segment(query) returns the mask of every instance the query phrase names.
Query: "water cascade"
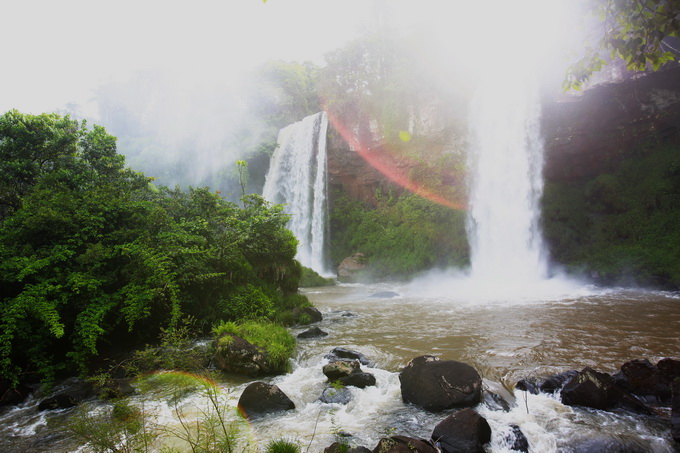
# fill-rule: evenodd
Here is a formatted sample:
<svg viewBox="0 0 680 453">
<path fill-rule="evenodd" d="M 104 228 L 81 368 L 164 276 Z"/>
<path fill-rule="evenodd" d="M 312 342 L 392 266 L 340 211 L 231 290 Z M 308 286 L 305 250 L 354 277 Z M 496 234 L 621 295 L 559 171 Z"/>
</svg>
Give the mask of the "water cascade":
<svg viewBox="0 0 680 453">
<path fill-rule="evenodd" d="M 470 124 L 472 145 L 469 160 L 471 175 L 470 209 L 468 219 L 468 233 L 471 249 L 471 278 L 481 280 L 500 279 L 503 284 L 527 286 L 547 278 L 547 267 L 539 226 L 539 203 L 542 192 L 542 143 L 539 130 L 540 109 L 536 85 L 520 81 L 510 88 L 493 80 L 481 86 L 472 103 Z"/>
<path fill-rule="evenodd" d="M 284 204 L 284 211 L 292 216 L 287 226 L 299 240 L 297 259 L 304 265 L 324 275 L 329 273 L 326 268 L 324 252 L 327 220 L 327 178 L 326 137 L 328 122 L 325 112 L 319 112 L 280 130 L 278 137 L 278 146 L 271 159 L 270 167 L 263 190 L 263 197 L 272 202 Z"/>
</svg>

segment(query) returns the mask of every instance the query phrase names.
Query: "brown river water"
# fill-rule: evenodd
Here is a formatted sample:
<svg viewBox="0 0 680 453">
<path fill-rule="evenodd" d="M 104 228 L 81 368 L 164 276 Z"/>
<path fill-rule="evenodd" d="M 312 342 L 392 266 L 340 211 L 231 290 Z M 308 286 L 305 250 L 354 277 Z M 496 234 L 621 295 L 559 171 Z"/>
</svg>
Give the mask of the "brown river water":
<svg viewBox="0 0 680 453">
<path fill-rule="evenodd" d="M 419 285 L 356 284 L 302 290 L 325 317 L 318 326 L 329 335 L 318 339 L 300 340 L 291 373 L 267 380 L 277 384 L 295 403 L 296 410 L 259 419 L 248 425 L 249 451 L 262 451 L 269 440 L 285 437 L 299 442 L 305 451 L 320 452 L 345 432 L 348 443 L 374 448 L 380 438 L 393 433 L 426 438 L 447 413 L 431 414 L 401 402 L 398 374 L 410 359 L 426 353 L 474 365 L 484 378 L 485 388 L 504 395 L 514 407 L 507 413 L 481 404 L 476 408 L 490 423 L 494 435 L 488 452 L 509 452 L 505 437 L 511 425 L 518 425 L 527 437 L 531 452 L 578 452 L 589 440 L 607 438 L 638 449 L 630 451 L 678 452 L 669 434 L 667 414 L 654 418 L 562 406 L 557 396 L 532 395 L 512 390 L 519 379 L 544 376 L 587 366 L 613 374 L 627 360 L 645 358 L 654 363 L 664 357 L 680 358 L 680 294 L 665 292 L 623 289 L 571 288 L 571 295 L 524 297 L 491 297 L 475 299 L 454 284 L 437 293 L 426 294 Z M 49 442 L 55 435 L 46 422 L 50 416 L 37 413 L 34 400 L 21 407 L 0 413 L 0 451 L 89 451 L 66 441 Z M 318 398 L 327 384 L 321 370 L 329 351 L 337 345 L 359 351 L 375 363 L 361 368 L 376 375 L 377 386 L 352 390 L 353 401 L 346 405 L 320 403 Z M 160 424 L 174 424 L 171 406 L 159 397 L 140 395 L 133 400 L 155 415 Z M 234 406 L 247 382 L 220 382 L 226 405 Z M 199 396 L 187 397 L 183 404 L 198 407 L 205 404 Z M 305 328 L 291 329 L 296 336 Z M 68 417 L 67 410 L 55 417 Z M 93 411 L 101 403 L 92 402 Z"/>
</svg>

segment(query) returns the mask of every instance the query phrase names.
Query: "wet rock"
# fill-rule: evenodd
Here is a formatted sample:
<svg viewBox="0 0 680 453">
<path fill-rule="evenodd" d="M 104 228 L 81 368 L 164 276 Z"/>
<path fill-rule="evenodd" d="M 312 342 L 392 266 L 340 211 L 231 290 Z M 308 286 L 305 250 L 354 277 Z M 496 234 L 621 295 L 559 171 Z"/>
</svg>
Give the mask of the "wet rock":
<svg viewBox="0 0 680 453">
<path fill-rule="evenodd" d="M 528 439 L 517 425 L 511 425 L 511 431 L 509 435 L 505 438 L 506 444 L 509 445 L 510 450 L 526 453 L 528 453 L 529 449 Z"/>
<path fill-rule="evenodd" d="M 598 438 L 594 439 L 577 439 L 570 442 L 570 448 L 561 450 L 567 453 L 649 453 L 649 449 L 629 439 L 625 440 L 609 438 Z"/>
<path fill-rule="evenodd" d="M 484 404 L 490 409 L 495 411 L 499 411 L 508 412 L 510 409 L 510 404 L 501 396 L 496 393 L 485 391 L 482 398 Z"/>
<path fill-rule="evenodd" d="M 491 438 L 491 429 L 487 421 L 472 409 L 467 408 L 447 417 L 435 427 L 431 437 L 433 441 L 443 453 L 485 453 L 484 445 L 490 442 Z"/>
<path fill-rule="evenodd" d="M 217 368 L 225 372 L 246 375 L 252 377 L 262 376 L 276 374 L 278 370 L 270 363 L 267 353 L 261 348 L 251 343 L 240 337 L 233 335 L 227 334 L 219 338 L 214 341 L 215 350 L 214 363 Z"/>
<path fill-rule="evenodd" d="M 347 386 L 352 386 L 360 388 L 364 388 L 370 386 L 376 386 L 376 380 L 375 376 L 369 373 L 363 372 L 358 372 L 345 377 L 339 379 L 340 383 Z"/>
<path fill-rule="evenodd" d="M 403 402 L 414 404 L 426 410 L 433 412 L 440 411 L 452 408 L 474 406 L 480 402 L 482 382 L 480 375 L 474 368 L 467 364 L 451 360 L 443 361 L 434 356 L 425 355 L 413 358 L 399 375 Z"/>
<path fill-rule="evenodd" d="M 377 298 L 386 299 L 397 297 L 401 295 L 397 293 L 390 291 L 382 291 L 373 294 L 369 297 L 373 298 Z"/>
<path fill-rule="evenodd" d="M 307 315 L 310 319 L 312 324 L 313 323 L 319 322 L 323 320 L 323 317 L 320 311 L 314 307 L 305 307 L 299 310 L 301 315 Z"/>
<path fill-rule="evenodd" d="M 317 338 L 324 337 L 328 335 L 328 333 L 324 331 L 317 327 L 313 327 L 297 335 L 297 338 L 302 339 Z"/>
<path fill-rule="evenodd" d="M 24 384 L 20 384 L 15 387 L 11 386 L 9 381 L 4 379 L 0 381 L 0 406 L 17 405 L 24 401 L 32 391 L 32 389 Z"/>
<path fill-rule="evenodd" d="M 95 396 L 94 387 L 91 382 L 78 380 L 75 380 L 70 383 L 66 389 L 58 392 L 45 399 L 41 400 L 38 406 L 39 411 L 60 409 L 69 408 L 77 405 L 87 399 Z"/>
<path fill-rule="evenodd" d="M 588 407 L 603 410 L 609 410 L 621 408 L 633 411 L 638 413 L 650 415 L 654 413 L 648 407 L 629 392 L 617 385 L 609 374 L 598 372 L 588 367 L 586 367 L 576 376 L 567 383 L 562 390 L 561 397 L 562 403 L 566 405 Z"/>
<path fill-rule="evenodd" d="M 346 282 L 355 280 L 360 272 L 366 267 L 366 259 L 363 253 L 355 253 L 355 254 L 342 260 L 337 269 L 338 280 Z"/>
<path fill-rule="evenodd" d="M 516 389 L 526 391 L 532 394 L 547 393 L 554 393 L 562 389 L 566 383 L 578 374 L 578 371 L 574 370 L 570 370 L 568 371 L 553 375 L 543 379 L 529 378 L 522 379 L 516 383 L 515 387 Z"/>
<path fill-rule="evenodd" d="M 670 382 L 658 368 L 646 359 L 637 359 L 624 363 L 621 367 L 620 371 L 613 375 L 612 377 L 616 383 L 633 394 L 641 397 L 646 401 L 650 403 L 662 404 L 669 403 L 671 399 L 671 387 Z"/>
<path fill-rule="evenodd" d="M 324 453 L 372 453 L 368 448 L 362 446 L 356 447 L 350 447 L 346 444 L 338 442 L 334 442 L 334 443 L 325 449 L 324 448 Z"/>
<path fill-rule="evenodd" d="M 669 358 L 664 358 L 659 361 L 656 365 L 658 369 L 667 380 L 668 382 L 672 383 L 676 378 L 680 378 L 680 360 L 677 360 Z"/>
<path fill-rule="evenodd" d="M 331 404 L 339 404 L 344 405 L 349 403 L 352 399 L 352 395 L 351 390 L 345 387 L 341 388 L 327 387 L 323 392 L 319 400 L 324 403 Z"/>
<path fill-rule="evenodd" d="M 332 361 L 345 359 L 352 360 L 358 360 L 362 365 L 369 366 L 373 366 L 373 364 L 365 355 L 360 352 L 349 349 L 342 347 L 336 347 L 325 357 Z"/>
<path fill-rule="evenodd" d="M 99 397 L 105 399 L 115 399 L 130 396 L 136 393 L 136 389 L 131 384 L 131 379 L 110 379 L 102 385 L 99 390 Z"/>
<path fill-rule="evenodd" d="M 680 378 L 674 380 L 672 385 L 672 389 L 671 418 L 670 422 L 671 426 L 671 434 L 673 438 L 676 442 L 680 443 Z"/>
<path fill-rule="evenodd" d="M 431 442 L 423 439 L 419 439 L 403 436 L 394 436 L 387 438 L 382 438 L 374 449 L 372 453 L 438 453 L 438 451 Z"/>
<path fill-rule="evenodd" d="M 348 376 L 355 373 L 361 372 L 360 365 L 358 361 L 336 361 L 331 363 L 324 365 L 322 370 L 325 376 L 331 381 L 335 381 Z"/>
<path fill-rule="evenodd" d="M 237 407 L 242 414 L 248 418 L 258 417 L 272 413 L 294 409 L 295 405 L 288 397 L 288 396 L 275 385 L 271 385 L 264 382 L 254 382 L 247 386 L 239 399 Z"/>
</svg>

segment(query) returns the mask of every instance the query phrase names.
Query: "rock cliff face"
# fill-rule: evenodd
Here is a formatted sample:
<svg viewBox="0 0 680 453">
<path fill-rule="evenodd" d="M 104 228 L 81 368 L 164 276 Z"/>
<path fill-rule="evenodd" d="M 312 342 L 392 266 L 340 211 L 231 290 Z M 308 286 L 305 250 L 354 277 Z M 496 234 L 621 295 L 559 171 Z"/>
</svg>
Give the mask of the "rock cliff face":
<svg viewBox="0 0 680 453">
<path fill-rule="evenodd" d="M 578 95 L 564 95 L 543 101 L 542 127 L 545 145 L 545 178 L 549 180 L 565 181 L 588 177 L 609 171 L 619 162 L 642 144 L 650 140 L 680 142 L 680 67 L 671 69 L 618 83 L 597 86 Z M 376 190 L 391 188 L 398 193 L 403 190 L 370 165 L 331 126 L 328 147 L 328 162 L 330 203 L 339 192 L 367 202 L 373 202 Z M 466 112 L 453 113 L 444 106 L 428 106 L 426 118 L 421 114 L 419 132 L 432 138 L 447 152 L 458 152 L 466 147 Z M 403 159 L 391 163 L 404 175 L 419 165 L 413 160 Z M 389 155 L 375 136 L 371 146 L 372 153 Z M 447 179 L 445 174 L 442 178 L 444 185 Z M 376 129 L 370 125 L 366 129 Z"/>
</svg>

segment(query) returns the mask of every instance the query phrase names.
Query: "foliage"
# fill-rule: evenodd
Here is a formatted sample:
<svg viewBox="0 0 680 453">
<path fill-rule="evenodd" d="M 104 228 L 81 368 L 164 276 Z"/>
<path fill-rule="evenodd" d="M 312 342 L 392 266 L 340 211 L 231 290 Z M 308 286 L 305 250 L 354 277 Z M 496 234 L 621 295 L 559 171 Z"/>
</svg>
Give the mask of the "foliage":
<svg viewBox="0 0 680 453">
<path fill-rule="evenodd" d="M 299 444 L 293 440 L 285 439 L 276 439 L 271 441 L 266 445 L 265 450 L 266 453 L 301 453 L 301 448 Z"/>
<path fill-rule="evenodd" d="M 554 259 L 574 271 L 586 272 L 606 283 L 635 283 L 647 285 L 678 287 L 680 283 L 680 233 L 677 228 L 680 217 L 680 165 L 677 146 L 669 145 L 654 146 L 639 150 L 620 164 L 615 171 L 584 181 L 548 184 L 543 199 L 543 229 Z"/>
<path fill-rule="evenodd" d="M 287 295 L 296 293 L 302 267 L 295 259 L 297 240 L 285 227 L 288 219 L 280 206 L 273 206 L 255 194 L 243 197 L 243 209 L 202 187 L 185 190 L 152 187 L 150 179 L 125 167 L 124 158 L 116 153 L 116 140 L 98 125 L 88 132 L 84 125 L 56 115 L 24 115 L 13 110 L 0 118 L 0 200 L 2 212 L 0 230 L 0 374 L 16 384 L 22 372 L 36 372 L 47 383 L 64 370 L 86 372 L 93 357 L 154 342 L 162 331 L 166 336 L 180 327 L 182 317 L 193 317 L 195 331 L 206 331 L 223 317 L 252 316 L 244 302 L 257 299 L 256 316 L 268 316 Z"/>
<path fill-rule="evenodd" d="M 228 322 L 221 322 L 214 327 L 212 332 L 215 336 L 224 338 L 228 341 L 230 335 L 236 335 L 261 348 L 267 353 L 270 363 L 278 370 L 285 372 L 288 367 L 288 361 L 292 356 L 296 347 L 296 342 L 294 337 L 283 327 L 275 324 L 252 321 L 246 321 L 242 323 Z"/>
<path fill-rule="evenodd" d="M 335 280 L 332 278 L 326 278 L 322 276 L 312 269 L 303 266 L 302 273 L 299 285 L 301 287 L 314 287 L 331 286 L 335 285 Z"/>
<path fill-rule="evenodd" d="M 589 3 L 591 11 L 601 23 L 601 33 L 598 37 L 598 46 L 594 49 L 587 49 L 584 56 L 569 69 L 564 85 L 565 89 L 578 88 L 594 73 L 598 71 L 607 63 L 602 54 L 608 52 L 611 59 L 620 59 L 625 61 L 629 70 L 642 71 L 648 69 L 658 70 L 663 64 L 676 59 L 678 50 L 670 47 L 667 41 L 669 37 L 680 37 L 680 3 L 676 0 L 596 0 Z"/>
<path fill-rule="evenodd" d="M 369 276 L 375 278 L 408 278 L 419 272 L 435 267 L 462 266 L 467 265 L 469 253 L 465 231 L 465 213 L 445 207 L 413 194 L 406 194 L 398 198 L 389 197 L 380 199 L 377 206 L 373 208 L 346 197 L 336 199 L 331 217 L 331 254 L 333 261 L 337 263 L 345 257 L 361 251 L 367 259 Z"/>
</svg>

